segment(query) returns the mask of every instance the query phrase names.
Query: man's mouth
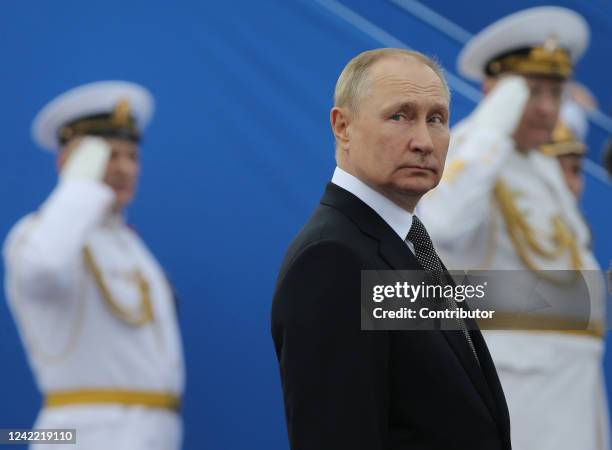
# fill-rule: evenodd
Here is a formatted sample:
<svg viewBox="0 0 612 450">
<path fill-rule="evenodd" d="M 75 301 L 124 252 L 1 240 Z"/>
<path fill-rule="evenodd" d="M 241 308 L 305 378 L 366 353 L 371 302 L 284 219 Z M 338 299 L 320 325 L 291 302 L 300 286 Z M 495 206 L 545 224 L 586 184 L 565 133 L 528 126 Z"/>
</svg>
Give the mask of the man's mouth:
<svg viewBox="0 0 612 450">
<path fill-rule="evenodd" d="M 127 191 L 132 190 L 132 186 L 127 184 L 115 184 L 117 185 L 112 185 L 113 188 L 117 190 L 123 191 Z"/>
<path fill-rule="evenodd" d="M 408 164 L 401 167 L 402 168 L 406 168 L 411 169 L 422 170 L 434 172 L 436 171 L 432 168 L 428 166 L 420 164 Z"/>
<path fill-rule="evenodd" d="M 534 130 L 542 132 L 552 132 L 552 128 L 547 124 L 532 124 L 531 127 Z"/>
</svg>

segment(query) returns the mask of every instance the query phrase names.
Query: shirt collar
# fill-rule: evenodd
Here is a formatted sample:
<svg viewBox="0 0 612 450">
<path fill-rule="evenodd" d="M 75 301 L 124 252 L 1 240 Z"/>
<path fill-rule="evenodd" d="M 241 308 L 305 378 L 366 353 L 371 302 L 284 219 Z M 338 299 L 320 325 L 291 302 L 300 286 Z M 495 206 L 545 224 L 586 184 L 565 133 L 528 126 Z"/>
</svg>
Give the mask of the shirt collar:
<svg viewBox="0 0 612 450">
<path fill-rule="evenodd" d="M 414 215 L 400 207 L 389 199 L 366 184 L 354 176 L 336 166 L 331 182 L 353 194 L 365 203 L 371 208 L 395 231 L 402 240 L 405 240 L 412 225 Z"/>
</svg>

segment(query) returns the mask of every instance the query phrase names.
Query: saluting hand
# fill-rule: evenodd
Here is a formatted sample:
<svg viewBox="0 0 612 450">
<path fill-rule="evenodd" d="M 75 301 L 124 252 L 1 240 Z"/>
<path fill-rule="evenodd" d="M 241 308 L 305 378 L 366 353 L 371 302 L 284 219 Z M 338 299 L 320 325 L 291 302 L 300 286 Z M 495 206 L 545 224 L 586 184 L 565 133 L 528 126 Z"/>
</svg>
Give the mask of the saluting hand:
<svg viewBox="0 0 612 450">
<path fill-rule="evenodd" d="M 520 121 L 526 104 L 529 98 L 530 94 L 529 88 L 524 78 L 516 75 L 511 75 L 501 79 L 484 98 L 471 116 L 475 127 L 488 129 L 500 132 L 505 136 L 512 136 Z"/>
<path fill-rule="evenodd" d="M 103 139 L 91 136 L 87 136 L 82 138 L 76 143 L 74 149 L 67 149 L 67 159 L 62 166 L 60 174 L 60 179 L 99 181 L 103 181 L 111 154 L 111 148 Z"/>
</svg>

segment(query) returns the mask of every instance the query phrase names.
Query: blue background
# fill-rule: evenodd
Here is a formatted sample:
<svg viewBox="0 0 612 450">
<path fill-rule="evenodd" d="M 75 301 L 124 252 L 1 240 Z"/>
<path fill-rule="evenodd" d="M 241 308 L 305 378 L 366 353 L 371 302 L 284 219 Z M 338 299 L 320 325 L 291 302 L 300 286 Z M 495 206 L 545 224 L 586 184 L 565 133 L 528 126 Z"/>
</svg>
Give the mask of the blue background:
<svg viewBox="0 0 612 450">
<path fill-rule="evenodd" d="M 143 175 L 138 199 L 128 216 L 163 264 L 181 297 L 181 320 L 188 374 L 184 413 L 186 430 L 185 449 L 288 448 L 278 371 L 269 330 L 269 309 L 277 270 L 287 245 L 315 206 L 335 165 L 328 115 L 336 77 L 349 59 L 364 50 L 394 44 L 394 39 L 439 58 L 452 77 L 461 43 L 386 0 L 303 1 L 281 0 L 219 2 L 188 0 L 174 2 L 110 0 L 91 3 L 64 0 L 3 2 L 0 17 L 0 85 L 2 140 L 0 236 L 5 236 L 16 219 L 37 208 L 55 185 L 54 156 L 39 151 L 31 141 L 29 127 L 35 112 L 54 96 L 73 86 L 101 79 L 126 79 L 146 85 L 156 96 L 157 110 L 143 145 Z M 0 297 L 0 428 L 31 426 L 41 403 L 5 300 Z M 612 7 L 602 0 L 558 2 L 582 13 L 592 25 L 593 42 L 577 71 L 577 78 L 594 90 L 606 115 L 612 113 L 612 89 L 607 71 L 612 48 Z M 503 15 L 542 2 L 522 0 L 509 2 L 428 0 L 428 7 L 472 33 Z M 612 236 L 609 232 L 611 185 L 589 173 L 583 205 L 594 231 L 596 255 L 605 267 L 612 256 Z M 475 105 L 460 86 L 453 84 L 453 122 L 462 117 Z M 610 132 L 592 124 L 589 137 L 591 160 L 599 162 L 601 145 Z"/>
</svg>

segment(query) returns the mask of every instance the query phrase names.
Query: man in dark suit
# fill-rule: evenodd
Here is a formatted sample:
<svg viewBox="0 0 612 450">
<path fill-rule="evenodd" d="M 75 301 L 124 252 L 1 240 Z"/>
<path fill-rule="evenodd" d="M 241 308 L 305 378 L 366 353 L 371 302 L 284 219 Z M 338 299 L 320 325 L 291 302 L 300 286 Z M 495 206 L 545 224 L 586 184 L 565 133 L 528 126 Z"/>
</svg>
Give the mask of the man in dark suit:
<svg viewBox="0 0 612 450">
<path fill-rule="evenodd" d="M 360 54 L 347 65 L 338 79 L 330 122 L 336 139 L 336 171 L 313 215 L 292 243 L 281 266 L 272 309 L 272 332 L 280 365 L 289 438 L 292 450 L 402 450 L 406 449 L 475 450 L 510 449 L 509 418 L 504 396 L 484 341 L 474 322 L 463 322 L 456 331 L 360 331 L 360 282 L 362 270 L 428 270 L 439 284 L 444 268 L 414 210 L 419 198 L 440 182 L 449 141 L 448 117 L 449 91 L 439 66 L 420 53 L 396 49 L 379 49 Z"/>
</svg>

